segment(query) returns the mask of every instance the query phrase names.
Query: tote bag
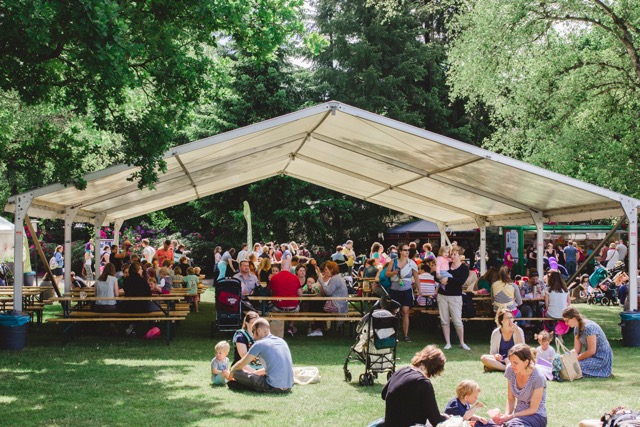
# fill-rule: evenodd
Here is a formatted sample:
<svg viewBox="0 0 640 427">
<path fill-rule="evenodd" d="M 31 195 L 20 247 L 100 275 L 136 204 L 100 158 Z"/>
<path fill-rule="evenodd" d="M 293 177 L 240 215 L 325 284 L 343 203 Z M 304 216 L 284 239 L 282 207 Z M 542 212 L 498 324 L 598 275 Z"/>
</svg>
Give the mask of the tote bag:
<svg viewBox="0 0 640 427">
<path fill-rule="evenodd" d="M 318 367 L 293 367 L 294 375 L 294 383 L 300 385 L 305 385 L 319 383 L 321 380 L 321 378 Z"/>
<path fill-rule="evenodd" d="M 582 378 L 582 372 L 575 349 L 570 351 L 565 347 L 560 338 L 556 338 L 556 342 L 557 352 L 560 356 L 562 367 L 559 374 L 561 379 L 571 381 Z"/>
</svg>

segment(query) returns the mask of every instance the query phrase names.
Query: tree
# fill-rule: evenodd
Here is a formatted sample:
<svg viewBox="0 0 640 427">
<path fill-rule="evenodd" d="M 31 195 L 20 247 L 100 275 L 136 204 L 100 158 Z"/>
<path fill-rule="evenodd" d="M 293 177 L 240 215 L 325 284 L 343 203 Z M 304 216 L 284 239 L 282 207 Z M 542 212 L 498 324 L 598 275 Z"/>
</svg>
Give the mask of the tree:
<svg viewBox="0 0 640 427">
<path fill-rule="evenodd" d="M 287 37 L 300 30 L 299 12 L 303 0 L 284 0 L 224 1 L 191 0 L 116 2 L 108 0 L 86 0 L 71 2 L 61 0 L 39 1 L 6 0 L 0 3 L 0 89 L 30 107 L 44 105 L 84 119 L 97 129 L 121 137 L 121 150 L 111 150 L 107 156 L 140 167 L 131 179 L 139 179 L 139 186 L 152 186 L 165 165 L 160 156 L 175 142 L 177 133 L 186 125 L 189 112 L 204 90 L 213 83 L 207 79 L 216 64 L 209 47 L 226 42 L 230 35 L 235 44 L 255 58 L 267 58 Z M 66 154 L 85 144 L 80 134 L 70 131 L 68 126 L 50 126 L 44 130 L 56 143 L 56 151 Z M 50 170 L 49 180 L 83 185 L 81 174 L 69 169 L 67 161 Z M 0 134 L 15 145 L 20 145 L 6 128 L 0 128 Z M 10 182 L 13 192 L 26 190 L 22 182 Z M 28 147 L 18 146 L 15 151 L 28 154 Z"/>
<path fill-rule="evenodd" d="M 326 100 L 334 99 L 423 128 L 472 143 L 481 140 L 484 126 L 470 114 L 465 115 L 463 103 L 453 104 L 449 101 L 448 89 L 445 83 L 447 34 L 444 23 L 455 7 L 455 2 L 394 1 L 319 0 L 314 3 L 316 7 L 315 24 L 318 32 L 328 39 L 329 45 L 321 54 L 312 58 L 316 78 Z"/>
<path fill-rule="evenodd" d="M 482 102 L 488 106 L 496 132 L 483 143 L 486 147 L 580 179 L 636 197 L 640 196 L 640 153 L 638 121 L 639 108 L 640 68 L 638 57 L 640 30 L 640 3 L 630 1 L 606 2 L 599 0 L 521 0 L 506 2 L 498 0 L 471 1 L 469 8 L 452 23 L 451 29 L 456 32 L 450 54 L 451 67 L 449 78 L 454 98 L 467 100 L 470 107 Z"/>
</svg>

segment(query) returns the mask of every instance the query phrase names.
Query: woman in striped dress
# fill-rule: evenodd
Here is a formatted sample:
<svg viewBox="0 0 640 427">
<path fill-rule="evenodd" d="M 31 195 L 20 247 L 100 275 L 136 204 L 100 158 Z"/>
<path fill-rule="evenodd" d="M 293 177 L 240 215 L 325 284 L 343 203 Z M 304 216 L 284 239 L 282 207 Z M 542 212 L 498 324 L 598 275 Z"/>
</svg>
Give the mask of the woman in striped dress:
<svg viewBox="0 0 640 427">
<path fill-rule="evenodd" d="M 569 326 L 574 328 L 574 348 L 578 354 L 578 358 L 582 372 L 584 377 L 594 377 L 607 378 L 612 375 L 613 354 L 609 343 L 601 327 L 594 322 L 585 318 L 573 307 L 568 307 L 563 311 L 562 316 L 564 320 Z"/>
</svg>

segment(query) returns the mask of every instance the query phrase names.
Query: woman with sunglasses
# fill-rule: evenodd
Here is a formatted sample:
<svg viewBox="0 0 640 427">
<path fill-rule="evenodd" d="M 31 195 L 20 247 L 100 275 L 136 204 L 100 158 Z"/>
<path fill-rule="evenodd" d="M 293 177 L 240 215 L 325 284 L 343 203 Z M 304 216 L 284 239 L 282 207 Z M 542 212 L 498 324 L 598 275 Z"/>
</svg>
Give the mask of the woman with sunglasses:
<svg viewBox="0 0 640 427">
<path fill-rule="evenodd" d="M 448 272 L 451 277 L 447 278 L 443 277 L 440 280 L 441 285 L 438 292 L 438 306 L 441 325 L 445 342 L 444 350 L 451 349 L 450 338 L 450 324 L 453 323 L 455 329 L 462 349 L 467 351 L 471 349 L 464 343 L 464 329 L 462 321 L 463 293 L 463 286 L 469 278 L 470 272 L 469 268 L 466 263 L 462 262 L 462 254 L 464 250 L 457 246 L 453 246 L 450 252 L 451 264 Z"/>
<path fill-rule="evenodd" d="M 414 289 L 419 290 L 419 277 L 418 268 L 415 262 L 409 258 L 409 245 L 403 243 L 400 247 L 399 255 L 396 262 L 393 260 L 389 261 L 385 275 L 391 279 L 390 297 L 401 305 L 402 309 L 402 324 L 404 335 L 404 341 L 409 342 L 411 341 L 408 335 L 409 327 L 409 311 L 414 302 Z"/>
<path fill-rule="evenodd" d="M 506 364 L 508 357 L 509 350 L 515 345 L 525 343 L 524 331 L 513 322 L 513 314 L 508 309 L 501 309 L 497 311 L 496 322 L 497 327 L 492 333 L 490 341 L 490 353 L 481 356 L 481 362 L 483 363 L 485 372 L 496 371 L 504 372 L 506 368 Z"/>
</svg>

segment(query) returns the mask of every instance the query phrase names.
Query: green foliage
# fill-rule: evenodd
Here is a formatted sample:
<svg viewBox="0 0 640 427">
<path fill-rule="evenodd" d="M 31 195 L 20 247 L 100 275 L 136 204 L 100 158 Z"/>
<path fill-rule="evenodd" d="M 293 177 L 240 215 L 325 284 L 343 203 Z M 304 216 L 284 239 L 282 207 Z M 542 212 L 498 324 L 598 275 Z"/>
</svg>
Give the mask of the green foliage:
<svg viewBox="0 0 640 427">
<path fill-rule="evenodd" d="M 472 114 L 465 115 L 462 103 L 450 104 L 448 97 L 448 89 L 445 82 L 447 34 L 444 29 L 444 22 L 455 9 L 455 2 L 449 1 L 426 4 L 420 1 L 382 2 L 347 0 L 319 0 L 315 2 L 317 13 L 315 24 L 319 33 L 329 40 L 329 46 L 320 54 L 311 58 L 314 64 L 315 76 L 325 99 L 334 99 L 423 128 L 472 143 L 481 141 L 476 134 L 484 131 Z"/>
<path fill-rule="evenodd" d="M 196 0 L 117 2 L 109 0 L 85 0 L 77 2 L 8 0 L 0 3 L 0 91 L 14 95 L 31 109 L 43 108 L 42 119 L 27 133 L 0 129 L 0 145 L 12 144 L 15 152 L 12 158 L 29 158 L 32 143 L 39 147 L 36 154 L 51 155 L 53 164 L 40 179 L 30 175 L 24 162 L 15 163 L 16 171 L 8 183 L 12 191 L 21 191 L 54 181 L 83 185 L 78 170 L 85 158 L 72 155 L 82 147 L 90 154 L 93 148 L 73 125 L 61 126 L 44 119 L 55 113 L 83 118 L 90 126 L 121 138 L 122 148 L 114 147 L 106 153 L 110 162 L 122 161 L 140 168 L 130 179 L 138 179 L 140 187 L 151 186 L 166 166 L 160 156 L 176 141 L 177 134 L 188 122 L 189 113 L 206 89 L 217 82 L 208 78 L 216 60 L 208 48 L 231 38 L 236 46 L 257 59 L 269 58 L 276 47 L 302 28 L 298 15 L 303 0 L 257 0 L 250 2 L 228 0 L 216 2 Z M 19 123 L 27 122 L 31 111 L 19 110 Z M 46 140 L 54 148 L 39 148 Z M 3 122 L 14 123 L 12 117 L 3 117 Z M 67 159 L 57 165 L 56 159 Z"/>
<path fill-rule="evenodd" d="M 450 51 L 452 96 L 469 101 L 470 108 L 481 103 L 488 105 L 496 132 L 484 142 L 486 147 L 549 169 L 633 196 L 639 197 L 640 147 L 637 143 L 640 137 L 637 123 L 640 106 L 640 63 L 638 59 L 640 7 L 638 2 L 611 2 L 567 0 L 547 1 L 520 0 L 516 1 L 485 0 L 470 2 L 469 8 L 450 26 L 457 34 Z"/>
</svg>

